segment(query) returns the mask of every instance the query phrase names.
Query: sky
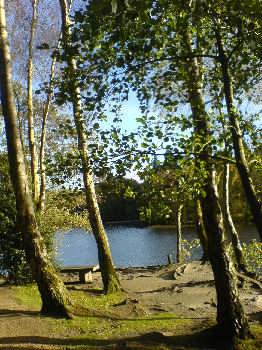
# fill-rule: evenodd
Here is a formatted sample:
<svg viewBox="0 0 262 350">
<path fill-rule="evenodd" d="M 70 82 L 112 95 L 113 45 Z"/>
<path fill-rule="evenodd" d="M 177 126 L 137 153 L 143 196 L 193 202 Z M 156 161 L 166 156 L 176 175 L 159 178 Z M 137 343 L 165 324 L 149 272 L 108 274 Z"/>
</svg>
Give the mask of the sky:
<svg viewBox="0 0 262 350">
<path fill-rule="evenodd" d="M 28 27 L 25 23 L 28 19 L 28 9 L 21 6 L 24 1 L 30 9 L 29 1 L 24 0 L 22 1 L 14 0 L 10 3 L 21 5 L 14 8 L 10 7 L 10 9 L 16 13 L 10 17 L 9 26 L 11 39 L 13 35 L 15 40 L 10 40 L 13 44 L 14 70 L 14 76 L 19 77 L 21 69 L 24 69 L 27 53 L 25 49 L 19 52 L 19 47 L 22 46 L 28 42 Z M 40 16 L 40 29 L 37 33 L 36 45 L 46 40 L 44 33 L 49 24 L 54 21 L 54 34 L 46 36 L 49 41 L 54 40 L 59 32 L 60 21 L 56 11 L 59 9 L 58 1 L 44 0 L 41 1 Z M 140 116 L 139 103 L 134 93 L 131 90 L 128 101 L 124 102 L 121 110 L 123 117 L 122 128 L 128 132 L 135 131 L 138 125 L 136 118 Z M 44 61 L 47 66 L 50 64 L 50 58 L 42 59 L 42 55 L 49 57 L 51 52 L 47 52 L 36 50 L 35 63 L 35 87 L 44 80 L 47 80 L 49 69 L 40 74 L 38 68 Z M 256 111 L 260 111 L 262 108 L 261 104 L 255 105 L 247 101 L 241 105 L 242 112 L 247 111 L 252 113 Z M 179 112 L 186 114 L 190 113 L 185 105 Z M 111 125 L 113 116 L 109 114 L 109 121 L 105 125 L 106 127 Z M 45 14 L 54 14 L 51 17 L 45 16 Z M 79 0 L 75 0 L 78 5 L 82 2 Z M 257 122 L 261 124 L 261 120 Z"/>
</svg>

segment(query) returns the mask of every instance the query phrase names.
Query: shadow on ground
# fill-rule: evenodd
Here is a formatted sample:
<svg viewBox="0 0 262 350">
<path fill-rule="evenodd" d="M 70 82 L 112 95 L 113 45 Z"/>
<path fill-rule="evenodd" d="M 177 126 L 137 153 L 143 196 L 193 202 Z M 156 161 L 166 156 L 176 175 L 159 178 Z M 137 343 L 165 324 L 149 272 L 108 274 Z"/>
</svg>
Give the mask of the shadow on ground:
<svg viewBox="0 0 262 350">
<path fill-rule="evenodd" d="M 1 309 L 0 312 L 0 318 L 2 317 L 6 317 L 6 316 L 10 317 L 27 316 L 36 316 L 40 314 L 40 312 L 38 311 L 31 311 L 21 310 L 17 310 Z"/>
<path fill-rule="evenodd" d="M 214 334 L 214 329 L 210 328 L 202 331 L 187 335 L 179 336 L 174 335 L 170 336 L 165 335 L 159 332 L 153 332 L 138 336 L 124 338 L 110 339 L 107 340 L 82 338 L 78 339 L 70 338 L 63 339 L 61 338 L 21 336 L 17 337 L 8 337 L 0 339 L 0 344 L 10 347 L 15 344 L 28 344 L 35 345 L 39 344 L 43 345 L 64 346 L 95 346 L 99 349 L 131 349 L 158 349 L 162 345 L 166 345 L 170 349 L 179 349 L 177 348 L 189 349 L 196 347 L 199 349 L 214 349 L 215 344 L 213 344 Z M 20 348 L 24 348 L 22 345 Z"/>
</svg>

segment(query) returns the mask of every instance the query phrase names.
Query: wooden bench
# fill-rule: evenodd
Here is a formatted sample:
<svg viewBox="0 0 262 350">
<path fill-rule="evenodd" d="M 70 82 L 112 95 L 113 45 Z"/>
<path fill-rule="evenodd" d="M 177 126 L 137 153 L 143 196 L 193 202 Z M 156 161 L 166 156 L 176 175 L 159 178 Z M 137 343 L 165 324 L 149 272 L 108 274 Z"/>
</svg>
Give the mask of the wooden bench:
<svg viewBox="0 0 262 350">
<path fill-rule="evenodd" d="M 98 271 L 99 269 L 99 265 L 92 265 L 88 266 L 72 266 L 64 267 L 60 269 L 60 273 L 78 273 L 80 282 L 84 283 L 91 282 L 92 280 L 92 272 Z"/>
</svg>

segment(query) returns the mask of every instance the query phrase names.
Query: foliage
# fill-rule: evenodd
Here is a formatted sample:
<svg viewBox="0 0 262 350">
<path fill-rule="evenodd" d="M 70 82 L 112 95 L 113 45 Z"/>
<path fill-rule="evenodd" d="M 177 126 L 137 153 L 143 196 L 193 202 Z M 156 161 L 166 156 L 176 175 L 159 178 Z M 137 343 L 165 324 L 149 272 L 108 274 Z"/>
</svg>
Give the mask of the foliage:
<svg viewBox="0 0 262 350">
<path fill-rule="evenodd" d="M 30 270 L 28 266 L 23 248 L 23 242 L 21 233 L 16 230 L 16 209 L 15 198 L 9 177 L 7 155 L 2 153 L 0 156 L 0 229 L 0 267 L 3 273 L 7 273 L 10 280 L 17 284 L 32 281 Z"/>
<path fill-rule="evenodd" d="M 140 177 L 143 181 L 141 185 L 140 206 L 140 216 L 143 221 L 153 224 L 164 223 L 175 224 L 177 220 L 176 213 L 179 205 L 183 204 L 190 208 L 191 215 L 187 215 L 187 221 L 192 215 L 192 206 L 194 198 L 201 192 L 203 181 L 203 176 L 201 180 L 194 164 L 195 163 L 193 158 L 189 156 L 178 159 L 167 153 L 160 162 L 155 160 L 144 170 L 139 172 Z"/>
<path fill-rule="evenodd" d="M 49 253 L 54 260 L 53 241 L 54 235 L 56 231 L 61 230 L 69 230 L 75 228 L 82 228 L 88 231 L 90 228 L 87 211 L 81 208 L 84 199 L 82 193 L 78 191 L 74 191 L 60 190 L 62 191 L 50 192 L 47 193 L 47 203 L 46 208 L 44 211 L 37 215 L 38 225 L 39 223 L 39 229 L 44 239 Z"/>
<path fill-rule="evenodd" d="M 1 198 L 0 203 L 0 261 L 1 271 L 8 275 L 9 280 L 17 284 L 27 283 L 32 281 L 32 276 L 26 258 L 23 247 L 23 241 L 21 233 L 16 231 L 16 207 L 14 193 L 9 178 L 7 157 L 6 154 L 0 154 L 0 194 Z M 87 229 L 89 228 L 89 224 L 86 211 L 79 213 L 71 211 L 73 207 L 77 202 L 76 196 L 71 194 L 66 196 L 64 193 L 58 194 L 51 193 L 49 197 L 47 208 L 42 214 L 38 216 L 39 227 L 49 251 L 50 255 L 52 253 L 53 243 L 53 234 L 59 229 L 66 229 L 80 227 Z"/>
<path fill-rule="evenodd" d="M 198 239 L 194 239 L 190 241 L 188 240 L 183 239 L 182 242 L 182 248 L 181 257 L 181 261 L 188 261 L 191 257 L 195 249 L 198 249 L 200 246 L 200 240 Z"/>
<path fill-rule="evenodd" d="M 247 12 L 245 5 L 241 4 L 240 11 L 236 11 L 236 2 L 206 2 L 186 4 L 161 0 L 144 2 L 132 1 L 130 7 L 123 4 L 112 8 L 108 2 L 102 0 L 98 5 L 96 1 L 90 1 L 85 8 L 76 12 L 71 51 L 66 53 L 74 56 L 78 63 L 78 77 L 83 93 L 83 105 L 92 107 L 95 103 L 97 109 L 109 108 L 110 102 L 114 104 L 114 121 L 118 120 L 121 103 L 128 97 L 131 90 L 135 91 L 140 102 L 141 114 L 136 120 L 145 126 L 141 141 L 136 152 L 128 146 L 126 150 L 119 148 L 117 165 L 122 170 L 125 153 L 128 169 L 132 160 L 138 163 L 139 168 L 143 162 L 151 161 L 147 154 L 157 155 L 161 149 L 174 155 L 192 152 L 196 157 L 203 144 L 192 135 L 193 124 L 190 112 L 181 114 L 188 102 L 187 80 L 191 78 L 187 61 L 193 57 L 198 57 L 202 64 L 203 84 L 207 97 L 212 99 L 207 103 L 210 107 L 209 119 L 212 126 L 212 150 L 214 158 L 221 148 L 222 137 L 219 123 L 219 112 L 224 106 L 222 77 L 217 53 L 216 33 L 220 30 L 230 59 L 230 69 L 236 87 L 235 94 L 240 104 L 244 92 L 251 94 L 255 83 L 259 80 L 258 65 L 261 55 L 254 53 L 254 43 L 258 38 L 258 34 L 261 30 L 254 9 L 260 13 L 261 7 L 252 2 L 248 6 Z M 252 134 L 253 127 L 248 128 L 250 113 L 246 119 L 239 114 L 244 135 Z M 188 52 L 184 38 L 185 30 L 192 36 L 192 53 Z M 111 135 L 116 142 L 124 141 L 115 125 Z M 162 121 L 156 125 L 156 129 L 152 134 L 152 126 L 159 117 Z M 90 93 L 90 83 L 94 84 L 94 91 Z M 156 143 L 155 136 L 163 142 Z M 257 33 L 252 32 L 251 28 L 256 28 Z M 187 131 L 182 137 L 181 131 Z M 129 143 L 133 141 L 130 134 Z M 107 151 L 106 158 L 110 158 Z"/>
<path fill-rule="evenodd" d="M 99 183 L 96 185 L 96 189 L 97 193 L 99 206 L 102 218 L 105 221 L 137 220 L 138 220 L 138 207 L 139 199 L 141 195 L 141 185 L 133 179 L 128 179 L 120 177 L 116 177 L 109 173 L 105 179 L 100 179 Z"/>
<path fill-rule="evenodd" d="M 82 228 L 86 230 L 90 229 L 87 213 L 85 210 L 80 212 L 74 212 L 67 208 L 62 208 L 57 206 L 55 202 L 49 204 L 43 212 L 38 217 L 39 229 L 44 238 L 46 244 L 50 254 L 53 254 L 53 238 L 56 231 L 61 230 L 67 230 L 75 228 Z"/>
<path fill-rule="evenodd" d="M 249 243 L 243 243 L 242 245 L 244 254 L 248 269 L 251 271 L 256 273 L 261 276 L 262 272 L 262 243 L 255 241 L 257 240 L 253 240 Z"/>
</svg>

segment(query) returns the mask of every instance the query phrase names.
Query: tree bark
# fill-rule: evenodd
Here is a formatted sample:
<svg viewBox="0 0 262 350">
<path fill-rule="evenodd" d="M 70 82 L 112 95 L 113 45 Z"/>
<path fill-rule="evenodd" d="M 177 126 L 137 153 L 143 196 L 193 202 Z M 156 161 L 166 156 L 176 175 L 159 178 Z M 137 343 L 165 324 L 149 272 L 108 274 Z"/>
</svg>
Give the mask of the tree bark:
<svg viewBox="0 0 262 350">
<path fill-rule="evenodd" d="M 37 209 L 41 212 L 45 209 L 46 197 L 46 172 L 45 157 L 46 135 L 46 130 L 47 120 L 51 103 L 51 101 L 53 94 L 53 82 L 55 71 L 56 60 L 57 60 L 55 55 L 54 55 L 52 60 L 50 76 L 48 93 L 44 108 L 42 122 L 41 130 L 40 151 L 39 163 L 40 169 L 39 167 L 40 175 L 40 190 L 39 199 L 37 207 Z"/>
<path fill-rule="evenodd" d="M 119 279 L 114 268 L 108 241 L 101 218 L 96 196 L 91 162 L 89 154 L 84 121 L 82 113 L 82 108 L 81 104 L 80 91 L 76 84 L 76 63 L 74 59 L 68 57 L 68 66 L 70 73 L 70 77 L 73 87 L 71 93 L 73 100 L 73 107 L 74 117 L 78 138 L 78 147 L 82 163 L 83 179 L 85 190 L 86 200 L 90 223 L 98 246 L 98 256 L 105 293 L 112 293 L 121 290 Z M 70 28 L 69 30 L 70 23 L 68 7 L 66 0 L 60 0 L 60 4 L 62 17 L 62 23 L 63 41 L 66 49 L 68 45 L 68 38 L 70 34 Z"/>
<path fill-rule="evenodd" d="M 229 232 L 236 260 L 236 266 L 240 273 L 242 271 L 247 272 L 247 269 L 243 252 L 240 240 L 231 215 L 230 206 L 229 185 L 230 171 L 230 167 L 229 163 L 225 163 L 224 165 L 223 188 L 223 194 L 224 214 L 226 226 Z"/>
<path fill-rule="evenodd" d="M 33 103 L 33 46 L 36 26 L 37 16 L 38 0 L 32 0 L 32 17 L 30 35 L 29 45 L 28 52 L 28 64 L 27 87 L 27 91 L 28 97 L 27 95 L 28 118 L 28 133 L 29 143 L 31 170 L 32 188 L 33 198 L 36 205 L 38 204 L 39 199 L 40 187 L 39 183 L 38 166 L 38 156 L 35 138 L 34 126 Z"/>
<path fill-rule="evenodd" d="M 251 336 L 249 325 L 242 306 L 240 302 L 237 286 L 237 279 L 235 274 L 235 270 L 229 246 L 226 241 L 222 212 L 219 202 L 214 169 L 209 174 L 205 187 L 206 197 L 202 201 L 205 227 L 208 234 L 208 241 L 209 255 L 214 275 L 217 297 L 217 322 L 222 334 L 228 339 L 240 338 L 244 339 Z"/>
<path fill-rule="evenodd" d="M 46 199 L 46 172 L 45 157 L 46 135 L 46 131 L 47 121 L 54 89 L 54 84 L 55 68 L 57 60 L 57 57 L 54 53 L 52 61 L 50 72 L 49 84 L 46 102 L 45 103 L 43 114 L 41 130 L 40 151 L 39 161 L 40 181 L 40 189 L 39 200 L 37 209 L 41 212 L 45 209 Z M 57 51 L 61 47 L 62 33 L 62 29 L 58 41 L 56 49 Z M 68 12 L 70 8 L 73 1 L 68 1 Z"/>
<path fill-rule="evenodd" d="M 19 96 L 17 99 L 17 105 L 16 107 L 17 111 L 17 115 L 18 127 L 21 143 L 22 149 L 23 155 L 24 153 L 24 145 L 23 128 L 23 123 L 22 119 L 21 106 L 19 102 Z"/>
<path fill-rule="evenodd" d="M 221 36 L 219 31 L 217 28 L 216 33 L 216 39 L 219 56 L 219 60 L 221 67 L 222 77 L 224 88 L 224 92 L 226 103 L 230 126 L 231 134 L 232 141 L 235 155 L 236 163 L 237 167 L 240 177 L 245 193 L 253 218 L 261 239 L 262 241 L 262 204 L 259 200 L 256 193 L 254 185 L 252 180 L 248 163 L 246 157 L 244 147 L 242 134 L 239 122 L 239 116 L 234 105 L 234 98 L 232 82 L 229 70 L 229 59 L 226 54 L 224 48 Z"/>
<path fill-rule="evenodd" d="M 195 221 L 196 231 L 198 236 L 200 240 L 201 245 L 203 250 L 203 255 L 201 259 L 204 262 L 208 260 L 208 240 L 204 225 L 203 219 L 203 215 L 201 205 L 201 203 L 199 199 L 196 200 L 195 217 L 196 217 Z"/>
<path fill-rule="evenodd" d="M 222 212 L 219 202 L 214 169 L 209 156 L 211 153 L 210 140 L 211 142 L 210 129 L 208 122 L 208 116 L 205 109 L 205 104 L 202 92 L 202 79 L 199 64 L 196 58 L 191 58 L 185 67 L 189 73 L 186 79 L 189 100 L 192 112 L 195 135 L 199 143 L 203 145 L 199 150 L 199 156 L 200 160 L 204 165 L 206 176 L 204 186 L 205 196 L 201 198 L 201 204 L 203 211 L 203 217 L 206 231 L 208 238 L 208 247 L 209 257 L 214 275 L 217 298 L 217 320 L 219 329 L 226 339 L 242 338 L 246 338 L 250 336 L 250 329 L 239 298 L 236 278 L 229 249 L 225 239 L 225 233 Z M 186 29 L 183 34 L 184 38 L 184 46 L 187 52 L 193 55 L 193 51 L 191 45 L 192 39 Z"/>
<path fill-rule="evenodd" d="M 70 313 L 67 308 L 71 303 L 68 293 L 62 282 L 58 277 L 52 264 L 49 259 L 43 239 L 39 231 L 35 217 L 34 207 L 28 185 L 24 159 L 17 123 L 17 116 L 14 99 L 12 83 L 11 62 L 10 52 L 7 35 L 5 13 L 5 4 L 4 0 L 0 0 L 0 78 L 1 100 L 3 110 L 5 125 L 7 142 L 9 163 L 10 174 L 16 198 L 17 216 L 18 229 L 22 232 L 27 259 L 31 267 L 33 276 L 37 283 L 42 300 L 42 312 L 46 314 L 62 316 L 63 317 L 69 317 Z"/>
<path fill-rule="evenodd" d="M 182 252 L 182 219 L 181 221 L 182 216 L 183 204 L 178 204 L 177 213 L 177 263 L 180 263 L 182 258 L 181 254 Z"/>
</svg>

